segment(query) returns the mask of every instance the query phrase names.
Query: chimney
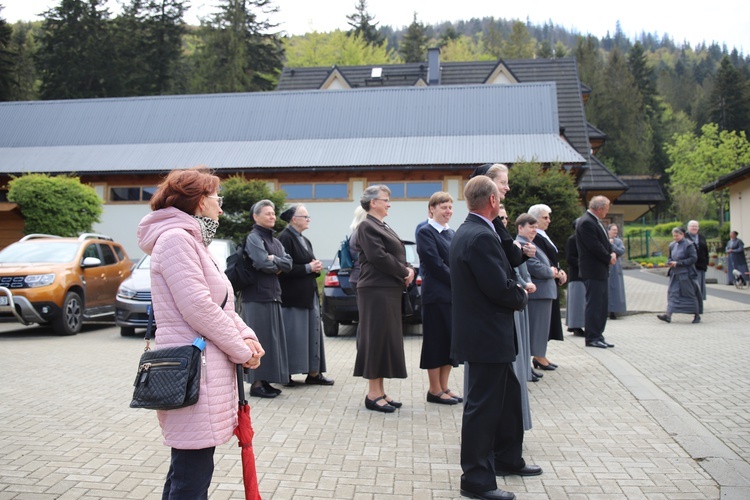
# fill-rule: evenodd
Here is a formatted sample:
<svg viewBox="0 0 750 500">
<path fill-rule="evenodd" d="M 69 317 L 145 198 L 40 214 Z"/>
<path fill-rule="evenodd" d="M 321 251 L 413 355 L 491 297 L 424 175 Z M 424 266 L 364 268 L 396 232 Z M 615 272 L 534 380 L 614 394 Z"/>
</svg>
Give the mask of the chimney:
<svg viewBox="0 0 750 500">
<path fill-rule="evenodd" d="M 440 77 L 441 73 L 440 62 L 440 48 L 438 47 L 428 48 L 428 85 L 440 85 Z"/>
</svg>

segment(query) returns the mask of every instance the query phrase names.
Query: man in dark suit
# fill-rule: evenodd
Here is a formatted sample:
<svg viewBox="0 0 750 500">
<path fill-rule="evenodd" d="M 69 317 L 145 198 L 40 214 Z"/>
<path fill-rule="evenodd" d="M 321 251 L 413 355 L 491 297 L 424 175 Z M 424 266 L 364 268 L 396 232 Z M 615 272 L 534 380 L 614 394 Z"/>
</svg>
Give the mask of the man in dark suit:
<svg viewBox="0 0 750 500">
<path fill-rule="evenodd" d="M 527 302 L 527 292 L 513 279 L 514 273 L 492 224 L 499 212 L 500 194 L 494 182 L 485 176 L 477 176 L 467 183 L 464 193 L 470 214 L 456 232 L 451 244 L 450 263 L 452 307 L 452 341 L 451 358 L 465 364 L 466 389 L 461 442 L 461 496 L 483 499 L 514 499 L 515 495 L 497 488 L 496 475 L 512 475 L 531 476 L 543 473 L 540 467 L 526 464 L 522 457 L 523 428 L 520 384 L 514 374 L 512 364 L 517 354 L 513 312 L 524 308 Z"/>
<path fill-rule="evenodd" d="M 694 266 L 698 272 L 698 278 L 700 282 L 700 288 L 703 302 L 706 298 L 705 274 L 707 270 L 709 259 L 709 253 L 705 237 L 699 233 L 699 222 L 695 220 L 690 220 L 687 226 L 687 233 L 684 235 L 695 245 L 697 252 L 697 260 Z M 703 314 L 702 302 L 698 313 Z"/>
<path fill-rule="evenodd" d="M 580 276 L 584 283 L 586 291 L 585 320 L 585 328 L 586 346 L 601 348 L 613 348 L 613 344 L 607 343 L 603 335 L 608 315 L 608 281 L 610 265 L 614 264 L 616 260 L 616 255 L 613 251 L 607 232 L 601 221 L 608 213 L 610 202 L 605 196 L 595 196 L 590 200 L 587 212 L 580 218 L 576 228 L 576 241 L 579 257 L 579 268 Z"/>
</svg>

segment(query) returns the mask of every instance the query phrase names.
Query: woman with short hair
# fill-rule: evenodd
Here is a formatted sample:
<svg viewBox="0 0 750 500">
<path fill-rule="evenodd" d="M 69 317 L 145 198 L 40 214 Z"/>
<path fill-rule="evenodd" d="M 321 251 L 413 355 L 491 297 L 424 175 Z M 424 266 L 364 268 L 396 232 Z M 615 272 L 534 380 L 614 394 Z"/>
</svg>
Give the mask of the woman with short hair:
<svg viewBox="0 0 750 500">
<path fill-rule="evenodd" d="M 694 315 L 692 323 L 699 323 L 701 319 L 699 313 L 700 290 L 697 281 L 697 274 L 694 265 L 697 260 L 697 251 L 694 245 L 684 237 L 684 231 L 679 226 L 672 229 L 673 241 L 669 246 L 669 255 L 667 263 L 669 269 L 668 304 L 666 314 L 657 315 L 657 318 L 670 324 L 673 313 L 685 313 Z"/>
</svg>

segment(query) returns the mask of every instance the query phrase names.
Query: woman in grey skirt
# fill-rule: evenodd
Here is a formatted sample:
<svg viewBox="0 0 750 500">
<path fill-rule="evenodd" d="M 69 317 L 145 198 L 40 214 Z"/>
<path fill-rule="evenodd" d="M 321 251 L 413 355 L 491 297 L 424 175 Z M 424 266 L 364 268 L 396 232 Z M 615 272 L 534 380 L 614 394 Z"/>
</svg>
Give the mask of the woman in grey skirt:
<svg viewBox="0 0 750 500">
<path fill-rule="evenodd" d="M 677 226 L 672 232 L 674 241 L 670 244 L 667 265 L 669 269 L 668 304 L 666 314 L 657 315 L 657 318 L 671 324 L 672 313 L 685 313 L 694 315 L 692 323 L 699 323 L 701 318 L 699 313 L 700 301 L 700 290 L 697 280 L 697 273 L 694 265 L 697 259 L 697 251 L 694 245 L 684 237 L 684 231 Z"/>
<path fill-rule="evenodd" d="M 272 398 L 281 393 L 280 389 L 271 386 L 270 382 L 281 383 L 288 383 L 289 377 L 286 340 L 281 308 L 281 289 L 277 274 L 292 270 L 292 259 L 286 252 L 281 242 L 273 236 L 273 228 L 276 222 L 275 205 L 269 200 L 261 200 L 251 207 L 255 224 L 245 243 L 245 252 L 252 261 L 257 273 L 257 282 L 241 291 L 242 307 L 241 315 L 244 322 L 255 331 L 264 348 L 268 349 L 264 361 L 258 369 L 244 372 L 246 380 L 252 383 L 250 394 L 257 397 Z"/>
<path fill-rule="evenodd" d="M 624 280 L 621 260 L 625 252 L 625 247 L 623 241 L 618 236 L 618 226 L 615 224 L 609 224 L 608 229 L 609 239 L 613 250 L 617 258 L 614 264 L 610 266 L 608 300 L 608 310 L 610 319 L 615 319 L 626 312 L 626 304 Z"/>
<path fill-rule="evenodd" d="M 325 377 L 322 373 L 326 371 L 325 351 L 321 327 L 320 304 L 316 280 L 323 268 L 322 262 L 315 258 L 311 242 L 301 234 L 308 229 L 311 219 L 307 210 L 303 205 L 294 205 L 281 214 L 281 219 L 287 222 L 288 226 L 279 234 L 278 238 L 293 261 L 291 271 L 279 275 L 282 294 L 282 312 L 287 341 L 288 362 L 290 375 L 300 373 L 308 374 L 304 383 L 312 385 L 333 385 L 334 381 Z M 290 377 L 288 386 L 297 385 Z"/>
</svg>

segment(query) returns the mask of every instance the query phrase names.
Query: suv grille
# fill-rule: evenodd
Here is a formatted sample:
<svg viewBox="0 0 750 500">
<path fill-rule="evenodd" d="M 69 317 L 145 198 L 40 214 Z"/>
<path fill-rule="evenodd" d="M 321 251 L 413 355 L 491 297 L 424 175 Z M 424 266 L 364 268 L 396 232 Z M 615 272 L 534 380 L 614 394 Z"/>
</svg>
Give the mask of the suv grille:
<svg viewBox="0 0 750 500">
<path fill-rule="evenodd" d="M 26 286 L 24 280 L 26 276 L 17 276 L 13 277 L 0 277 L 0 286 L 11 288 L 25 288 Z"/>
<path fill-rule="evenodd" d="M 151 302 L 151 291 L 143 291 L 139 292 L 136 292 L 132 300 L 143 301 Z"/>
</svg>

